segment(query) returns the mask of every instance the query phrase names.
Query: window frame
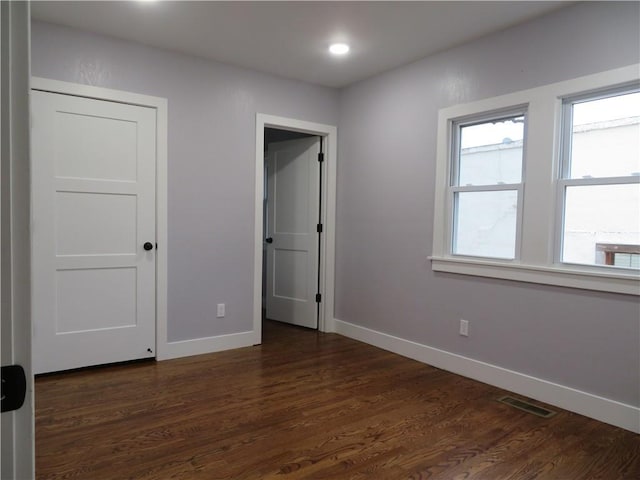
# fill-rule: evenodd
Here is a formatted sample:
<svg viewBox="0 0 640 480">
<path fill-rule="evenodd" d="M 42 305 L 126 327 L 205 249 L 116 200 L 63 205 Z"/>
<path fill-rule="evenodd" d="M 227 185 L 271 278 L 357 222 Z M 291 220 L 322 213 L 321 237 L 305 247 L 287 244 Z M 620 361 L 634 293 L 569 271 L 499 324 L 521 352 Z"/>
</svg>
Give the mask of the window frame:
<svg viewBox="0 0 640 480">
<path fill-rule="evenodd" d="M 438 125 L 432 253 L 429 257 L 434 272 L 444 272 L 607 292 L 640 295 L 640 271 L 599 265 L 579 265 L 559 262 L 558 237 L 563 226 L 558 202 L 565 204 L 560 192 L 575 179 L 561 178 L 562 165 L 563 106 L 567 99 L 589 98 L 634 85 L 640 87 L 640 63 L 629 66 L 509 94 L 445 108 L 439 110 Z M 522 208 L 520 219 L 519 255 L 513 260 L 465 256 L 452 253 L 453 218 L 452 169 L 456 124 L 494 117 L 500 118 L 520 109 L 526 111 L 525 136 L 523 144 L 522 197 L 518 199 L 518 208 Z M 594 181 L 600 185 L 603 179 L 580 179 Z"/>
<path fill-rule="evenodd" d="M 562 103 L 558 177 L 556 184 L 557 188 L 556 197 L 557 201 L 556 208 L 556 215 L 554 259 L 555 264 L 569 265 L 578 267 L 591 266 L 588 264 L 580 264 L 564 260 L 564 233 L 566 202 L 566 192 L 569 187 L 584 186 L 602 186 L 640 184 L 640 176 L 619 176 L 576 178 L 570 177 L 573 136 L 573 104 L 603 99 L 622 94 L 640 92 L 640 84 L 631 82 L 627 84 L 619 85 L 615 87 L 601 89 L 590 93 L 567 96 L 561 99 Z M 609 265 L 594 264 L 592 266 L 599 269 L 607 269 L 611 271 L 619 271 L 620 267 Z"/>
<path fill-rule="evenodd" d="M 526 153 L 528 114 L 525 104 L 508 109 L 503 109 L 452 121 L 451 128 L 451 157 L 448 193 L 449 217 L 449 227 L 447 231 L 447 243 L 450 248 L 451 255 L 455 257 L 475 259 L 486 259 L 503 262 L 516 262 L 520 257 L 520 250 L 522 231 L 523 196 L 525 180 L 525 157 Z M 461 130 L 465 127 L 483 124 L 498 120 L 504 120 L 523 116 L 524 121 L 523 130 L 523 148 L 520 169 L 520 182 L 506 184 L 460 185 L 459 179 L 460 173 Z M 456 233 L 458 209 L 456 203 L 456 194 L 468 192 L 496 192 L 498 191 L 515 191 L 517 195 L 516 228 L 514 243 L 514 258 L 494 257 L 467 254 L 455 253 L 457 237 Z"/>
</svg>

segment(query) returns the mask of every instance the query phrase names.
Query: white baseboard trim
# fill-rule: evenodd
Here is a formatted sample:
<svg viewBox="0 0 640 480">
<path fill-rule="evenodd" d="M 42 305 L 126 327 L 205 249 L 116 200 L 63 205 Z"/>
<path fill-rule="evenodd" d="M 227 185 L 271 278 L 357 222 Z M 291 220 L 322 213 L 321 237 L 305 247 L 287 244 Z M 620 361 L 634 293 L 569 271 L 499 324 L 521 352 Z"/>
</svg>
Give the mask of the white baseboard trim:
<svg viewBox="0 0 640 480">
<path fill-rule="evenodd" d="M 238 333 L 209 337 L 165 343 L 158 351 L 157 360 L 165 360 L 188 356 L 212 353 L 226 350 L 245 347 L 254 345 L 254 331 Z"/>
<path fill-rule="evenodd" d="M 460 375 L 503 389 L 631 431 L 640 434 L 640 408 L 625 404 L 568 387 L 456 354 L 342 321 L 334 319 L 336 333 L 421 362 Z"/>
</svg>

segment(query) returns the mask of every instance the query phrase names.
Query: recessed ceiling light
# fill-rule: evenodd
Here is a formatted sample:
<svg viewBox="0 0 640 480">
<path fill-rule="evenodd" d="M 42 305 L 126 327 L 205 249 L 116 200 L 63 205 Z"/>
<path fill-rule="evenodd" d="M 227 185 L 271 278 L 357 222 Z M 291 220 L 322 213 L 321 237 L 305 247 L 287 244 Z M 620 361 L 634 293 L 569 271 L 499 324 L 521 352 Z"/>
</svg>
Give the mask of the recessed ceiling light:
<svg viewBox="0 0 640 480">
<path fill-rule="evenodd" d="M 330 53 L 334 54 L 335 55 L 343 55 L 349 52 L 350 48 L 349 45 L 342 43 L 335 43 L 337 44 L 332 44 L 329 48 Z"/>
</svg>

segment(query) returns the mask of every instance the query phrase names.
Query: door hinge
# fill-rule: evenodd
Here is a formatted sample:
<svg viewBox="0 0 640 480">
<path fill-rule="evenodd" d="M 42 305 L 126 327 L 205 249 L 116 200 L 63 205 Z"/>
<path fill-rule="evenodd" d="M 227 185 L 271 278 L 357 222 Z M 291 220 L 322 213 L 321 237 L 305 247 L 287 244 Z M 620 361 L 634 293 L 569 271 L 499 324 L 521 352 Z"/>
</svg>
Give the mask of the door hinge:
<svg viewBox="0 0 640 480">
<path fill-rule="evenodd" d="M 318 153 L 318 160 L 319 162 L 323 162 L 324 160 L 324 154 L 325 153 L 322 152 Z"/>
<path fill-rule="evenodd" d="M 1 366 L 1 381 L 2 385 L 1 402 L 1 411 L 5 412 L 11 411 L 20 409 L 24 403 L 26 395 L 26 376 L 23 367 L 18 365 Z"/>
<path fill-rule="evenodd" d="M 317 224 L 317 233 L 322 233 L 323 231 L 323 224 L 319 223 L 321 224 Z"/>
<path fill-rule="evenodd" d="M 319 293 L 317 293 L 315 297 L 315 299 L 316 303 L 320 303 L 322 298 L 321 294 Z"/>
</svg>

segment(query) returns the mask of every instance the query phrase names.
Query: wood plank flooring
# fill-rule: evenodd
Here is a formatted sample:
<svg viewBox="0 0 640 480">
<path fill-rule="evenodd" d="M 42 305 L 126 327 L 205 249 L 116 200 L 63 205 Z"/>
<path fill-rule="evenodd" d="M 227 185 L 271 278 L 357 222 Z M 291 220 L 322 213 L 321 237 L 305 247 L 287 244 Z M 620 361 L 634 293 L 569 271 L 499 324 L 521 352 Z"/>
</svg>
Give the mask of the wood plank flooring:
<svg viewBox="0 0 640 480">
<path fill-rule="evenodd" d="M 324 334 L 266 321 L 263 346 L 161 362 L 145 362 L 43 376 L 36 379 L 36 466 L 38 479 L 118 480 L 123 479 L 238 479 L 425 479 L 522 480 L 529 479 L 588 480 L 640 480 L 640 436 L 566 411 L 546 420 L 495 401 L 506 392 L 334 334 Z"/>
</svg>

